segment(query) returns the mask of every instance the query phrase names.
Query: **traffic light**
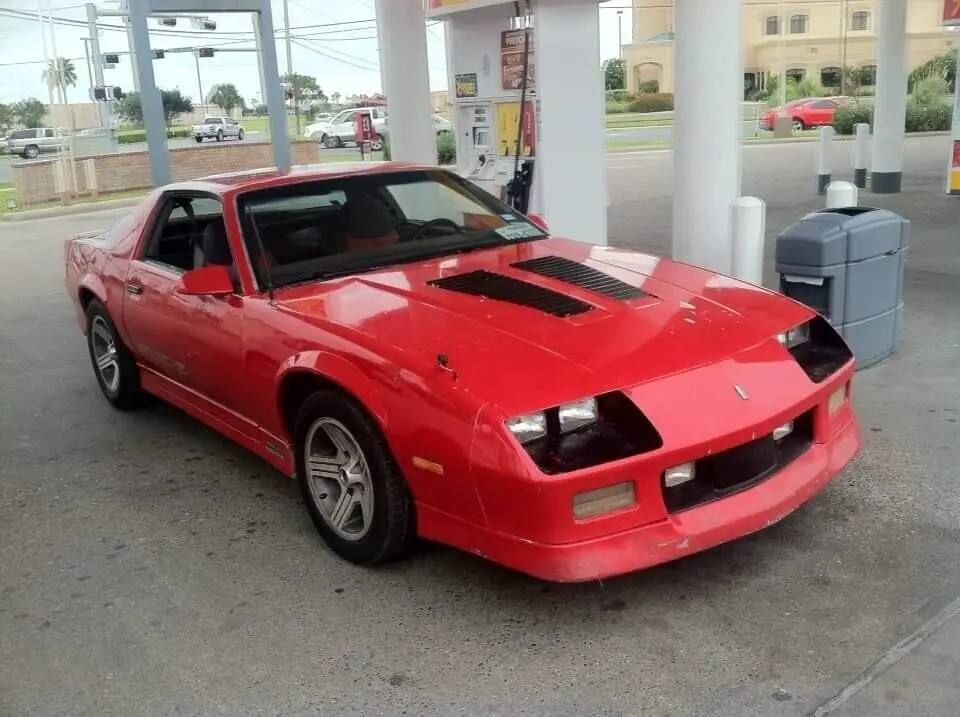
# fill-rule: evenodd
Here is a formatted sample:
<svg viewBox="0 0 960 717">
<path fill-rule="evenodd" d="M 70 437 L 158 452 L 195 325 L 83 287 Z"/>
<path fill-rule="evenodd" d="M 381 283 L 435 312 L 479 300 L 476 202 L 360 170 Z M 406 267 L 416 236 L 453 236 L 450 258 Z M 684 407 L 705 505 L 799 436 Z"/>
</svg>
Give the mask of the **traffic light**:
<svg viewBox="0 0 960 717">
<path fill-rule="evenodd" d="M 118 101 L 123 99 L 125 95 L 121 88 L 117 86 L 113 86 L 111 89 L 111 94 L 114 100 Z"/>
<path fill-rule="evenodd" d="M 208 31 L 212 31 L 216 30 L 217 26 L 216 21 L 204 20 L 201 23 L 201 29 Z"/>
<path fill-rule="evenodd" d="M 158 50 L 152 50 L 153 59 L 163 59 L 165 56 L 165 51 L 161 49 L 156 49 Z"/>
<path fill-rule="evenodd" d="M 197 48 L 197 56 L 201 58 L 213 58 L 215 53 L 214 48 L 205 47 L 203 48 Z"/>
<path fill-rule="evenodd" d="M 91 95 L 93 100 L 99 102 L 119 101 L 123 99 L 125 94 L 119 86 L 97 86 L 92 89 Z"/>
<path fill-rule="evenodd" d="M 174 17 L 163 17 L 158 19 L 158 24 L 162 26 L 171 27 L 175 27 L 177 23 L 177 19 Z"/>
<path fill-rule="evenodd" d="M 106 101 L 106 88 L 102 86 L 94 87 L 92 93 L 94 101 Z"/>
<path fill-rule="evenodd" d="M 104 54 L 103 57 L 103 62 L 106 64 L 119 64 L 119 54 Z"/>
</svg>

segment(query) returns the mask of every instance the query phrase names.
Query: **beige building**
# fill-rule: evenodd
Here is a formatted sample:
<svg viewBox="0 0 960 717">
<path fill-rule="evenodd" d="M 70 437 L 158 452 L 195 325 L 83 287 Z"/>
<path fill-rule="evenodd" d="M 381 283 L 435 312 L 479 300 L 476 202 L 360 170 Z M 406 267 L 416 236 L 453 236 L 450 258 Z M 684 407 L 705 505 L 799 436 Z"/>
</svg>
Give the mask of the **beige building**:
<svg viewBox="0 0 960 717">
<path fill-rule="evenodd" d="M 868 79 L 876 66 L 876 0 L 795 0 L 778 3 L 773 0 L 742 0 L 742 9 L 745 92 L 764 88 L 769 78 L 785 70 L 787 75 L 798 79 L 809 78 L 826 87 L 839 87 L 839 67 L 863 68 L 862 76 Z M 622 47 L 627 73 L 627 88 L 635 93 L 645 83 L 656 83 L 660 92 L 674 92 L 674 0 L 633 0 L 633 42 Z M 908 61 L 911 69 L 950 49 L 954 43 L 954 34 L 941 27 L 943 0 L 909 0 L 907 24 L 908 38 Z"/>
</svg>

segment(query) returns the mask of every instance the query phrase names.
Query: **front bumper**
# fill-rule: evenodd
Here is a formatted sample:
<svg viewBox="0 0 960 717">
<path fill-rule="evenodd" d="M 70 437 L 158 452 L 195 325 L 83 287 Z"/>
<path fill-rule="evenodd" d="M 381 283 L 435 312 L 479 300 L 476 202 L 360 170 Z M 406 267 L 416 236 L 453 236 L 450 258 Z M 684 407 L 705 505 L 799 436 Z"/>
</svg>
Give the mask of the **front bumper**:
<svg viewBox="0 0 960 717">
<path fill-rule="evenodd" d="M 846 467 L 860 449 L 860 430 L 852 411 L 846 422 L 825 443 L 815 443 L 803 455 L 764 481 L 731 496 L 671 515 L 665 520 L 590 540 L 560 545 L 551 545 L 526 541 L 509 535 L 486 533 L 482 555 L 494 561 L 538 578 L 558 582 L 580 582 L 600 579 L 636 571 L 674 560 L 756 532 L 779 522 L 819 492 Z"/>
</svg>

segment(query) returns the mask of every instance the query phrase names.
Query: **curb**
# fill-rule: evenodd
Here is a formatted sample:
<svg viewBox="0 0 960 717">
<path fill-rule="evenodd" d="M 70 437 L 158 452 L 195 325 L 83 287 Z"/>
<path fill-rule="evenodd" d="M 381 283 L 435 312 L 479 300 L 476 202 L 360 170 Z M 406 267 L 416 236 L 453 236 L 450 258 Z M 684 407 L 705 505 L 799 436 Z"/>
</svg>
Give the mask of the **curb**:
<svg viewBox="0 0 960 717">
<path fill-rule="evenodd" d="M 0 223 L 9 222 L 18 222 L 58 217 L 62 216 L 77 215 L 107 211 L 136 206 L 144 197 L 129 198 L 96 202 L 82 203 L 73 205 L 21 211 L 9 214 L 0 215 Z"/>
</svg>

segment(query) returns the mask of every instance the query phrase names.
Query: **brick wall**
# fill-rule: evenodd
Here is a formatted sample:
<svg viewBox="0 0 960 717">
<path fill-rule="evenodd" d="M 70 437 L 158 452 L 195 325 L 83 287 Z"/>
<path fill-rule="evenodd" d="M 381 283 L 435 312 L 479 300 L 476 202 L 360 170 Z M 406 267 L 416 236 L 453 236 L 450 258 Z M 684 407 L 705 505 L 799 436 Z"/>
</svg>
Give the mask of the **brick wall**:
<svg viewBox="0 0 960 717">
<path fill-rule="evenodd" d="M 244 141 L 238 142 L 232 141 L 217 145 L 206 144 L 202 147 L 180 147 L 169 149 L 173 182 L 194 179 L 213 174 L 274 166 L 272 145 L 268 142 Z M 100 155 L 78 158 L 76 162 L 77 195 L 90 194 L 85 181 L 84 160 L 91 159 L 95 162 L 99 192 L 104 193 L 150 188 L 152 183 L 148 153 L 144 151 Z M 22 206 L 41 203 L 57 199 L 54 170 L 55 159 L 12 163 L 13 177 L 18 204 Z M 291 141 L 293 164 L 310 164 L 319 161 L 319 147 L 316 142 L 308 140 Z"/>
</svg>

